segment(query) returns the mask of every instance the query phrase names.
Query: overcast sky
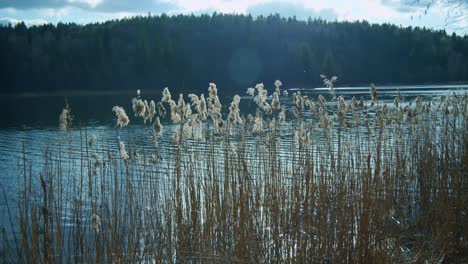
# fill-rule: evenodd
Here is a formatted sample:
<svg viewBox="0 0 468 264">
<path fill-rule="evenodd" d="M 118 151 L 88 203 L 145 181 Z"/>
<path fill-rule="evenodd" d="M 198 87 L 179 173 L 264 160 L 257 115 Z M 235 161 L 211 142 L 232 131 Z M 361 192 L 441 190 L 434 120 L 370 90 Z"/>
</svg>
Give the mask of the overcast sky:
<svg viewBox="0 0 468 264">
<path fill-rule="evenodd" d="M 459 34 L 468 33 L 468 21 L 462 20 L 453 22 L 448 9 L 441 6 L 431 6 L 428 11 L 424 8 L 406 4 L 410 0 L 327 0 L 323 1 L 305 0 L 291 0 L 287 1 L 281 0 L 0 0 L 0 23 L 25 21 L 28 25 L 49 22 L 53 23 L 66 22 L 87 23 L 151 13 L 156 14 L 164 13 L 169 14 L 192 13 L 196 14 L 217 12 L 230 13 L 250 13 L 255 16 L 260 14 L 265 15 L 276 13 L 286 17 L 295 16 L 299 19 L 316 18 L 320 17 L 331 20 L 365 20 L 375 23 L 389 22 L 397 25 L 410 26 L 424 26 L 439 29 L 444 28 L 450 33 L 455 31 Z"/>
</svg>

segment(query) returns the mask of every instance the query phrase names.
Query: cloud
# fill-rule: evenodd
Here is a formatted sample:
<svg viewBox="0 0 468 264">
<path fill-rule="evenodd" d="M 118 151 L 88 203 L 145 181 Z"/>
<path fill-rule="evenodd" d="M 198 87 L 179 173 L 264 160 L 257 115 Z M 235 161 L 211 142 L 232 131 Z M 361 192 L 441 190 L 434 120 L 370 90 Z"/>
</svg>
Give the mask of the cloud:
<svg viewBox="0 0 468 264">
<path fill-rule="evenodd" d="M 284 17 L 291 17 L 295 16 L 298 20 L 307 20 L 309 17 L 314 18 L 320 18 L 328 20 L 334 20 L 338 18 L 338 15 L 334 9 L 328 8 L 322 9 L 317 11 L 311 8 L 308 8 L 300 4 L 284 2 L 280 1 L 272 1 L 274 2 L 262 3 L 251 6 L 247 9 L 247 13 L 249 13 L 254 16 L 262 15 L 265 16 L 277 13 Z"/>
<path fill-rule="evenodd" d="M 11 18 L 0 18 L 0 25 L 5 26 L 11 25 L 13 26 L 19 23 L 24 22 L 27 27 L 43 25 L 48 23 L 47 21 L 40 19 L 23 20 L 19 20 Z"/>
<path fill-rule="evenodd" d="M 11 8 L 19 10 L 46 9 L 58 9 L 70 7 L 76 7 L 85 10 L 101 12 L 146 12 L 161 13 L 170 11 L 177 8 L 177 5 L 167 0 L 88 0 L 15 0 L 0 0 L 0 9 Z"/>
<path fill-rule="evenodd" d="M 418 1 L 412 0 L 381 0 L 381 3 L 385 6 L 389 7 L 401 13 L 413 13 L 418 11 L 425 7 L 423 3 Z"/>
<path fill-rule="evenodd" d="M 149 12 L 158 13 L 169 12 L 175 9 L 178 9 L 177 5 L 169 1 L 153 0 L 104 0 L 94 8 L 99 11 L 108 12 L 119 12 L 117 11 L 126 12 Z"/>
<path fill-rule="evenodd" d="M 24 9 L 45 8 L 57 8 L 65 5 L 67 1 L 57 0 L 45 0 L 41 1 L 29 0 L 3 0 L 1 1 L 0 2 L 0 8 L 5 8 Z"/>
</svg>

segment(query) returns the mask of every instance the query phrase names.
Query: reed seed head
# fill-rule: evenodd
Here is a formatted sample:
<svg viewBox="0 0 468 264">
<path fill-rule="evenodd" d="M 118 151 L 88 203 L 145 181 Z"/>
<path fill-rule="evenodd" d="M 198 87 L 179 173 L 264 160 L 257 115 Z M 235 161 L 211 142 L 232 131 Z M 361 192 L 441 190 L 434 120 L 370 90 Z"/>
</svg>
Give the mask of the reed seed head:
<svg viewBox="0 0 468 264">
<path fill-rule="evenodd" d="M 171 94 L 167 86 L 166 88 L 164 88 L 163 92 L 163 96 L 161 101 L 164 102 L 169 102 L 167 101 L 171 100 Z"/>
<path fill-rule="evenodd" d="M 162 130 L 163 128 L 160 122 L 160 121 L 159 117 L 156 117 L 155 122 L 153 124 L 153 133 L 155 136 L 159 136 L 162 135 Z"/>
<path fill-rule="evenodd" d="M 372 101 L 375 103 L 377 100 L 377 91 L 376 86 L 372 83 L 370 87 L 370 92 Z"/>
<path fill-rule="evenodd" d="M 271 108 L 274 110 L 278 110 L 280 109 L 280 105 L 279 94 L 278 92 L 274 92 L 273 95 L 272 103 L 271 104 Z"/>
<path fill-rule="evenodd" d="M 69 131 L 71 127 L 72 118 L 71 115 L 71 110 L 68 104 L 68 102 L 65 107 L 62 111 L 59 117 L 59 128 L 63 131 Z"/>
<path fill-rule="evenodd" d="M 276 93 L 280 94 L 280 87 L 282 86 L 282 82 L 280 80 L 276 80 L 274 83 L 275 87 L 275 92 L 278 92 Z"/>
<path fill-rule="evenodd" d="M 163 102 L 158 102 L 157 106 L 158 110 L 160 116 L 165 117 L 167 113 L 166 109 L 162 103 Z"/>
<path fill-rule="evenodd" d="M 240 111 L 239 106 L 240 100 L 240 96 L 236 95 L 235 95 L 232 102 L 230 107 L 229 108 L 229 112 L 228 119 L 232 120 L 233 122 L 238 124 L 242 124 L 242 120 L 239 113 Z"/>
<path fill-rule="evenodd" d="M 125 148 L 125 143 L 123 141 L 119 140 L 119 152 L 120 158 L 126 160 L 124 159 L 129 159 L 129 156 Z"/>
<path fill-rule="evenodd" d="M 117 126 L 121 127 L 121 128 L 126 126 L 128 125 L 130 121 L 128 117 L 125 112 L 124 108 L 119 106 L 114 106 L 112 109 L 113 113 L 114 111 L 117 118 Z"/>
<path fill-rule="evenodd" d="M 261 113 L 258 110 L 255 118 L 254 129 L 252 130 L 256 133 L 261 133 L 263 128 L 263 121 Z"/>
</svg>

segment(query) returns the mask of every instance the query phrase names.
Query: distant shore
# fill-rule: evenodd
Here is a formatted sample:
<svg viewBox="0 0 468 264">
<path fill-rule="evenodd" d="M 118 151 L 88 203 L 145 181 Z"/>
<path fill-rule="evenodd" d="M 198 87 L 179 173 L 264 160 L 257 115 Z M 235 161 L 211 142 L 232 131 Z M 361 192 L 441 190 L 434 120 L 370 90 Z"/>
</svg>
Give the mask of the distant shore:
<svg viewBox="0 0 468 264">
<path fill-rule="evenodd" d="M 0 92 L 0 96 L 25 97 L 30 97 L 45 96 L 49 97 L 80 96 L 95 96 L 118 95 L 125 95 L 136 96 L 136 89 L 134 90 L 63 90 L 56 90 L 40 92 L 32 92 L 28 91 L 16 93 L 4 93 Z M 403 87 L 424 86 L 455 86 L 459 85 L 468 87 L 468 81 L 462 81 L 458 82 L 436 83 L 405 84 L 401 83 L 390 83 L 384 84 L 374 83 L 378 87 L 384 87 L 399 86 Z M 147 89 L 140 89 L 143 94 L 150 95 L 160 95 L 163 87 L 159 88 Z M 353 88 L 366 87 L 370 86 L 370 82 L 369 84 L 357 84 L 351 85 L 345 84 L 337 85 L 335 89 L 346 88 Z M 205 91 L 197 89 L 187 90 L 182 90 L 175 88 L 176 89 L 171 89 L 177 93 L 182 91 L 184 94 L 193 93 L 205 93 Z M 288 90 L 305 89 L 315 89 L 326 88 L 321 86 L 311 87 L 300 87 L 292 86 L 288 88 L 283 88 Z M 227 93 L 236 93 L 241 94 L 247 87 L 244 89 L 228 90 Z M 269 90 L 274 90 L 271 86 Z"/>
</svg>

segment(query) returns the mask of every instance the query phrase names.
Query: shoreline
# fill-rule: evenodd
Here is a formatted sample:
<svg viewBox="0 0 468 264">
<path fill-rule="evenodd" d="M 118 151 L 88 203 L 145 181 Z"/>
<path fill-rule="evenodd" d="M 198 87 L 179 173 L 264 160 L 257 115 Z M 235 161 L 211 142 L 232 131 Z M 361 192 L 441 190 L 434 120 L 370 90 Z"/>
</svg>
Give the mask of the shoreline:
<svg viewBox="0 0 468 264">
<path fill-rule="evenodd" d="M 98 96 L 121 95 L 136 95 L 136 89 L 134 90 L 84 90 L 62 90 L 38 92 L 23 91 L 18 93 L 6 93 L 0 92 L 0 96 L 5 97 L 64 97 L 71 96 L 75 97 L 84 96 Z M 397 86 L 399 87 L 412 88 L 423 87 L 423 88 L 440 86 L 444 88 L 454 86 L 463 86 L 459 88 L 468 88 L 468 82 L 449 82 L 447 83 L 435 83 L 413 84 L 404 84 L 392 83 L 384 84 L 374 83 L 379 88 L 389 88 Z M 334 87 L 335 89 L 358 88 L 368 88 L 371 84 L 365 85 L 360 84 L 356 85 L 342 84 Z M 295 87 L 293 86 L 285 90 L 317 90 L 328 89 L 325 87 L 320 86 L 316 87 Z M 148 95 L 159 94 L 162 92 L 162 88 L 160 89 L 141 89 L 142 93 Z M 201 91 L 191 90 L 187 90 L 183 93 L 198 93 Z M 232 93 L 232 90 L 225 91 Z M 175 88 L 174 91 L 178 91 Z M 243 90 L 238 91 L 242 92 Z"/>
</svg>

